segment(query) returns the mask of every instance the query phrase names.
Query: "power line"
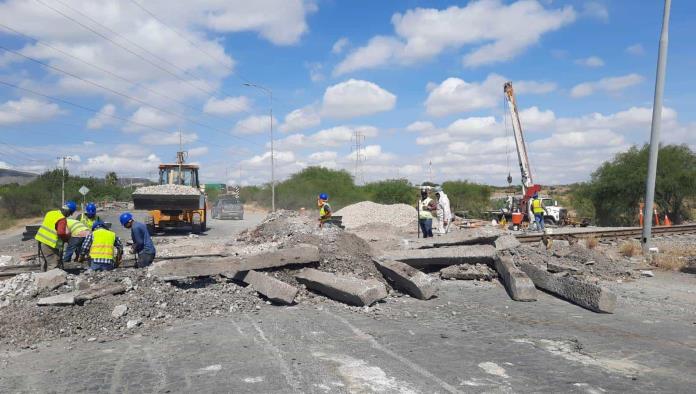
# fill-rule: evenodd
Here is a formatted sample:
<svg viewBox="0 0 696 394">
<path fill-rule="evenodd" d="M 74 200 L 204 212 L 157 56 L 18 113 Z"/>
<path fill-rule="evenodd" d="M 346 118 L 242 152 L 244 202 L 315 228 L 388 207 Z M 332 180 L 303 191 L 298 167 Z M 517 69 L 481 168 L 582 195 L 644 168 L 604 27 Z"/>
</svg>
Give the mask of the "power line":
<svg viewBox="0 0 696 394">
<path fill-rule="evenodd" d="M 228 135 L 227 132 L 217 129 L 211 126 L 192 119 L 178 113 L 165 109 L 124 93 L 79 76 L 70 72 L 36 59 L 0 45 L 0 49 L 7 51 L 31 61 L 79 80 L 127 99 L 137 102 L 141 104 L 155 109 L 161 112 L 169 114 L 183 120 L 211 130 L 223 133 Z M 229 134 L 234 138 L 254 144 L 256 143 L 241 137 L 239 137 Z"/>
<path fill-rule="evenodd" d="M 0 26 L 13 33 L 34 41 L 38 44 L 49 48 L 81 63 L 87 65 L 100 71 L 121 81 L 131 84 L 135 87 L 139 87 L 157 96 L 186 107 L 198 112 L 200 109 L 180 100 L 175 99 L 166 95 L 139 82 L 134 81 L 113 72 L 96 64 L 92 63 L 73 55 L 68 52 L 44 42 L 38 38 L 25 34 L 4 24 L 0 23 Z M 227 119 L 221 117 L 213 114 L 206 114 L 209 116 L 222 120 L 227 121 Z"/>
</svg>

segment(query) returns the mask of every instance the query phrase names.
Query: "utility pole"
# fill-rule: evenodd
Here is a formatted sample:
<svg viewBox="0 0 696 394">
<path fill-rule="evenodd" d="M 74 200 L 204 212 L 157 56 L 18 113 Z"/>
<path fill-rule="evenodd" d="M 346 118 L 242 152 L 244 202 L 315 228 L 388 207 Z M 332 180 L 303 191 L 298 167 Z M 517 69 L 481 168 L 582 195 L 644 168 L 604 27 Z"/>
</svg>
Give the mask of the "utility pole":
<svg viewBox="0 0 696 394">
<path fill-rule="evenodd" d="M 355 153 L 354 174 L 355 184 L 364 184 L 364 175 L 362 169 L 362 163 L 365 159 L 365 156 L 363 152 L 363 144 L 366 137 L 359 131 L 361 130 L 356 129 L 352 138 L 353 146 L 352 144 L 352 149 Z"/>
<path fill-rule="evenodd" d="M 56 158 L 63 161 L 62 162 L 62 167 L 61 188 L 61 205 L 65 203 L 65 178 L 66 160 L 71 160 L 73 159 L 69 156 L 60 156 Z"/>
<path fill-rule="evenodd" d="M 429 163 L 429 181 L 432 185 L 433 182 L 432 173 L 432 160 L 430 160 Z"/>
<path fill-rule="evenodd" d="M 275 188 L 274 155 L 274 147 L 273 124 L 273 99 L 272 90 L 263 86 L 251 83 L 244 83 L 244 86 L 256 88 L 268 94 L 269 98 L 270 131 L 270 142 L 271 152 L 270 156 L 271 166 L 271 172 L 272 212 L 275 212 Z"/>
<path fill-rule="evenodd" d="M 664 89 L 668 43 L 669 22 L 671 6 L 671 0 L 665 0 L 662 29 L 659 43 L 659 47 L 655 88 L 649 153 L 648 172 L 647 177 L 644 210 L 643 230 L 641 239 L 644 255 L 648 256 L 651 239 L 652 223 L 656 177 L 656 173 L 659 149 Z"/>
</svg>

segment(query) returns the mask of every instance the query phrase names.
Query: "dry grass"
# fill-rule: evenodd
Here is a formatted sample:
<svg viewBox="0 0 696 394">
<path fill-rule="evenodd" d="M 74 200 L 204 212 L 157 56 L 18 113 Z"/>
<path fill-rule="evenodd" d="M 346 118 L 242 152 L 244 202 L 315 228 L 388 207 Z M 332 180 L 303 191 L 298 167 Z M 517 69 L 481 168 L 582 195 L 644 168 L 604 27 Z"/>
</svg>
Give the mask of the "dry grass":
<svg viewBox="0 0 696 394">
<path fill-rule="evenodd" d="M 685 270 L 690 260 L 694 260 L 696 255 L 696 245 L 679 245 L 667 250 L 663 250 L 659 253 L 652 256 L 652 265 L 660 269 L 674 271 Z"/>
<path fill-rule="evenodd" d="M 586 238 L 585 239 L 586 245 L 588 249 L 593 249 L 597 247 L 599 243 L 599 239 L 595 236 L 590 236 Z"/>
<path fill-rule="evenodd" d="M 628 240 L 622 242 L 619 247 L 619 251 L 623 256 L 628 257 L 639 256 L 642 252 L 641 245 L 637 242 L 633 240 Z"/>
</svg>

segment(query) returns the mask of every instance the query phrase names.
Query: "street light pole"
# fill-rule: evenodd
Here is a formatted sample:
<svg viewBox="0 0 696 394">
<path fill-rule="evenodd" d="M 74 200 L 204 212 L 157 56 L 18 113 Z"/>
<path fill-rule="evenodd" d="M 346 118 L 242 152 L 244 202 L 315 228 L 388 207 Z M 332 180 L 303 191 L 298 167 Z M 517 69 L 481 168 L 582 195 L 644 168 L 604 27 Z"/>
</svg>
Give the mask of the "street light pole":
<svg viewBox="0 0 696 394">
<path fill-rule="evenodd" d="M 66 156 L 62 156 L 57 158 L 62 161 L 62 167 L 61 188 L 61 193 L 62 191 L 61 198 L 61 205 L 65 203 L 65 174 L 66 160 L 71 160 L 71 157 Z"/>
<path fill-rule="evenodd" d="M 656 179 L 656 172 L 658 157 L 661 125 L 666 63 L 667 59 L 668 37 L 670 12 L 671 8 L 671 0 L 665 0 L 662 30 L 660 37 L 653 109 L 649 153 L 648 171 L 645 196 L 643 228 L 641 241 L 644 254 L 647 256 L 650 248 L 655 187 Z"/>
<path fill-rule="evenodd" d="M 257 88 L 268 94 L 269 98 L 270 129 L 270 143 L 271 153 L 270 157 L 271 165 L 271 181 L 272 203 L 272 212 L 275 212 L 275 183 L 274 146 L 273 123 L 273 99 L 272 90 L 263 86 L 251 83 L 244 83 L 244 86 Z"/>
</svg>

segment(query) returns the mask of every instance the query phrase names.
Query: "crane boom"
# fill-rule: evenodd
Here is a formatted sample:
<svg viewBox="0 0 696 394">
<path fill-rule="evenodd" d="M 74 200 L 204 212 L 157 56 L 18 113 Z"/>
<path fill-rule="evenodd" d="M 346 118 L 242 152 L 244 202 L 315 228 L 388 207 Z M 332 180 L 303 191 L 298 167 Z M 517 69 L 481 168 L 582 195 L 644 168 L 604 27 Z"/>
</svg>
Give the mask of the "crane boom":
<svg viewBox="0 0 696 394">
<path fill-rule="evenodd" d="M 521 174 L 521 179 L 523 190 L 523 195 L 534 184 L 530 167 L 527 150 L 522 129 L 517 106 L 512 85 L 512 82 L 509 81 L 504 84 L 504 92 L 506 100 L 507 100 L 513 127 L 514 136 L 517 150 L 518 158 Z"/>
</svg>

